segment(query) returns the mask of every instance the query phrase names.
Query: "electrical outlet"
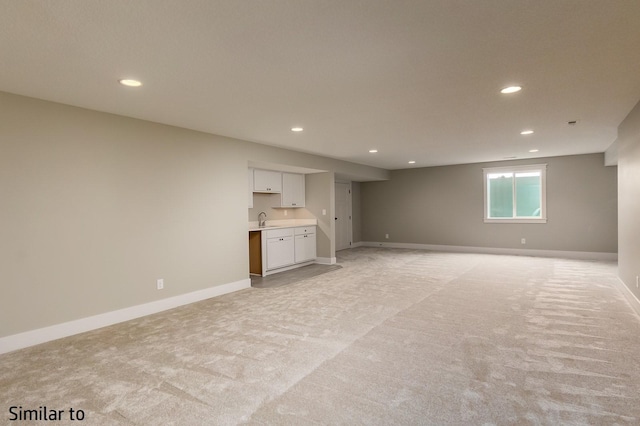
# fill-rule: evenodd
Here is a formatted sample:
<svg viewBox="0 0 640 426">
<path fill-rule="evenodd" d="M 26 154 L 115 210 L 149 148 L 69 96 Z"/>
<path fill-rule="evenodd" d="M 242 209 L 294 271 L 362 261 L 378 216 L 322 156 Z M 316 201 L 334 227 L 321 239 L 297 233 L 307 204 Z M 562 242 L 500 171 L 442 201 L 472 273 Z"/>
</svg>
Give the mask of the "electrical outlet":
<svg viewBox="0 0 640 426">
<path fill-rule="evenodd" d="M 524 244 L 522 245 L 526 244 L 526 239 L 525 238 L 521 238 L 521 244 Z"/>
<path fill-rule="evenodd" d="M 322 215 L 326 215 L 327 214 L 326 209 L 322 209 Z"/>
<path fill-rule="evenodd" d="M 164 287 L 164 279 L 158 279 L 157 282 L 157 290 L 162 290 Z"/>
<path fill-rule="evenodd" d="M 288 211 L 286 210 L 284 210 L 284 216 L 287 216 L 288 215 Z"/>
<path fill-rule="evenodd" d="M 389 235 L 387 232 L 385 235 L 385 239 L 389 239 Z"/>
</svg>

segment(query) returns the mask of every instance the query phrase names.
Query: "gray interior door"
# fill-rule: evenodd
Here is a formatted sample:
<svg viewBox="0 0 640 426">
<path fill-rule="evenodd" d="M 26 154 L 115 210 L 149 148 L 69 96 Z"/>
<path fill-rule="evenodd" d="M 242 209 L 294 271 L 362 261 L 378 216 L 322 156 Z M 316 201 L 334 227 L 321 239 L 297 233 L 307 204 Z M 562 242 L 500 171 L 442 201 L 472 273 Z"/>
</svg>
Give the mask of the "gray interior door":
<svg viewBox="0 0 640 426">
<path fill-rule="evenodd" d="M 336 246 L 336 250 L 342 250 L 350 247 L 351 243 L 351 207 L 350 203 L 351 199 L 350 188 L 350 183 L 344 183 L 336 182 L 335 187 L 335 224 Z"/>
</svg>

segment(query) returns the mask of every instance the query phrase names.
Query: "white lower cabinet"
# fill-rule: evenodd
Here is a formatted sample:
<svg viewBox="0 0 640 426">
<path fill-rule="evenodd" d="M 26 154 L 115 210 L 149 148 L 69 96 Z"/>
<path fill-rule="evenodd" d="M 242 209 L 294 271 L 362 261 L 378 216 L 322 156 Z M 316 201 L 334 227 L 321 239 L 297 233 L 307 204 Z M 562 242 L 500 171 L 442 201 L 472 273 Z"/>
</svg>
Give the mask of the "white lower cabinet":
<svg viewBox="0 0 640 426">
<path fill-rule="evenodd" d="M 300 263 L 316 259 L 316 240 L 315 227 L 301 227 L 295 229 L 295 263 Z"/>
<path fill-rule="evenodd" d="M 314 260 L 316 257 L 316 226 L 301 227 L 276 229 L 263 231 L 263 249 L 266 253 L 263 254 L 263 261 L 267 268 L 262 270 L 266 272 L 286 267 L 293 268 L 296 264 L 300 264 Z"/>
<path fill-rule="evenodd" d="M 294 233 L 292 228 L 266 231 L 266 269 L 270 270 L 294 264 L 295 257 L 294 242 Z"/>
</svg>

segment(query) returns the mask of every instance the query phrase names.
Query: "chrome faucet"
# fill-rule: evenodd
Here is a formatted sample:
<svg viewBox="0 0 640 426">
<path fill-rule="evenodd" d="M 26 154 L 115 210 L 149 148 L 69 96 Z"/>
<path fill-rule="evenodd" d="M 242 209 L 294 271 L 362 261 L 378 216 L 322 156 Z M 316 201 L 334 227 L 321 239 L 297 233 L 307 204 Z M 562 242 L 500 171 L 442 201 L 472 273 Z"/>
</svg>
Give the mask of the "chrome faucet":
<svg viewBox="0 0 640 426">
<path fill-rule="evenodd" d="M 260 212 L 258 216 L 259 227 L 265 227 L 266 221 L 267 216 L 265 212 Z"/>
</svg>

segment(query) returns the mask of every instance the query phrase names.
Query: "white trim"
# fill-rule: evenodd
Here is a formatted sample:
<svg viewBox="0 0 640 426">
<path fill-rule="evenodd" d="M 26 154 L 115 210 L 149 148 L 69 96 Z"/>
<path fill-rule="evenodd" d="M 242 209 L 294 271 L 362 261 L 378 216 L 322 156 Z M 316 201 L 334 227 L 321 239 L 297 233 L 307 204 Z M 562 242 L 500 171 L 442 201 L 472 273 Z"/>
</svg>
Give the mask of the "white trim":
<svg viewBox="0 0 640 426">
<path fill-rule="evenodd" d="M 69 336 L 97 329 L 149 315 L 214 297 L 249 288 L 251 287 L 251 280 L 247 278 L 242 280 L 184 294 L 143 304 L 104 313 L 42 328 L 0 338 L 0 354 L 9 352 Z"/>
<path fill-rule="evenodd" d="M 319 264 L 332 265 L 337 263 L 337 258 L 335 257 L 328 258 L 326 257 L 317 257 L 315 261 L 315 263 Z"/>
<path fill-rule="evenodd" d="M 497 173 L 501 172 L 522 171 L 537 171 L 542 169 L 546 170 L 548 163 L 541 163 L 539 164 L 531 164 L 519 165 L 507 166 L 493 167 L 483 168 L 482 170 L 488 173 L 497 172 Z"/>
<path fill-rule="evenodd" d="M 636 314 L 640 316 L 640 301 L 624 282 L 623 280 L 618 277 L 616 281 L 616 287 L 620 290 L 636 313 Z"/>
<path fill-rule="evenodd" d="M 364 246 L 364 244 L 361 240 L 360 242 L 356 242 L 352 243 L 352 244 L 351 248 L 355 248 Z"/>
<path fill-rule="evenodd" d="M 519 165 L 487 168 L 483 168 L 483 186 L 484 208 L 484 223 L 534 223 L 538 224 L 547 222 L 546 195 L 546 178 L 547 164 Z M 540 203 L 540 218 L 528 217 L 516 217 L 517 203 L 515 174 L 519 172 L 525 172 L 527 171 L 536 171 L 540 172 L 540 182 L 541 186 Z M 514 179 L 512 187 L 513 195 L 513 216 L 508 218 L 497 218 L 489 217 L 489 206 L 488 199 L 489 195 L 488 182 L 488 175 L 492 173 L 514 173 Z"/>
<path fill-rule="evenodd" d="M 617 261 L 618 257 L 618 253 L 596 252 L 570 251 L 550 250 L 523 249 L 507 248 L 478 247 L 468 246 L 434 245 L 427 244 L 405 243 L 373 242 L 361 242 L 362 246 L 369 247 L 377 247 L 400 248 L 428 250 L 446 252 L 480 253 L 489 254 L 519 255 L 524 256 L 565 258 L 591 260 Z"/>
<path fill-rule="evenodd" d="M 523 223 L 534 224 L 547 223 L 547 218 L 541 219 L 533 219 L 503 218 L 505 219 L 491 218 L 492 219 L 485 218 L 484 223 Z"/>
</svg>

